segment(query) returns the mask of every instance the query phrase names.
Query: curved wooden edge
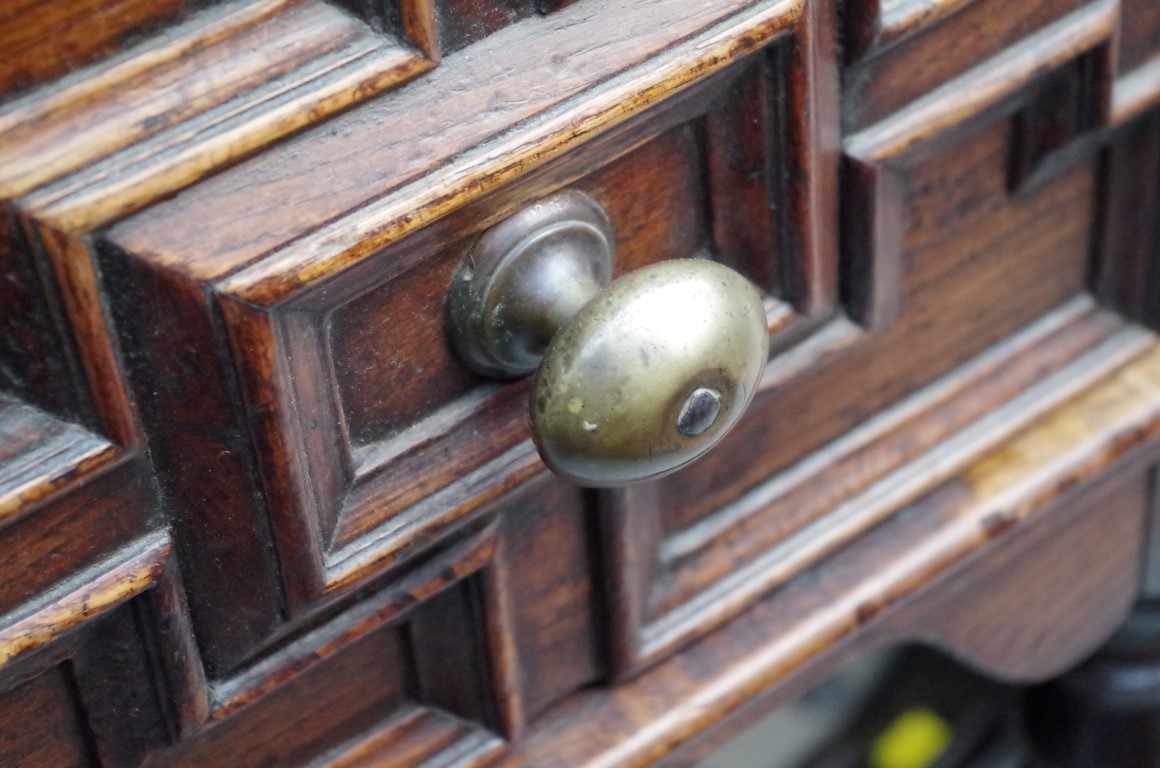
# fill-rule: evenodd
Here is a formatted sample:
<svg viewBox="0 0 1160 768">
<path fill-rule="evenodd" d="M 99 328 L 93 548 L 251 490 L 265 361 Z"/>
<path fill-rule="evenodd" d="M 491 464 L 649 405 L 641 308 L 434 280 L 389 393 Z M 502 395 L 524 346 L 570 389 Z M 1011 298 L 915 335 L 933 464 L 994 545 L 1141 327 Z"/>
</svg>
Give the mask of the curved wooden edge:
<svg viewBox="0 0 1160 768">
<path fill-rule="evenodd" d="M 1124 547 L 1138 551 L 1152 488 L 1143 477 L 1148 463 L 1155 461 L 1160 433 L 1160 344 L 1153 344 L 1146 352 L 1045 415 L 809 573 L 780 588 L 730 624 L 627 683 L 574 696 L 546 714 L 500 764 L 507 766 L 566 765 L 585 766 L 645 766 L 749 710 L 772 706 L 795 689 L 794 680 L 817 679 L 855 651 L 905 637 L 940 643 L 995 674 L 1020 679 L 1039 679 L 1079 660 L 1114 629 L 1134 598 L 1142 556 L 1123 558 Z M 995 637 L 994 627 L 970 618 L 1002 605 L 1006 637 Z M 1107 488 L 1135 472 L 1139 482 L 1123 484 L 1128 496 L 1107 496 Z M 964 601 L 960 619 L 945 610 L 961 592 Z"/>
<path fill-rule="evenodd" d="M 1045 72 L 1105 43 L 1113 36 L 1118 22 L 1118 3 L 1100 0 L 1068 15 L 1028 38 L 1019 45 L 948 82 L 889 117 L 845 139 L 845 154 L 872 164 L 888 164 L 916 145 L 937 136 L 945 136 L 951 128 L 968 125 L 971 119 L 983 114 L 1033 81 Z"/>
<path fill-rule="evenodd" d="M 0 670 L 85 624 L 113 610 L 152 587 L 160 577 L 172 547 L 166 534 L 156 534 L 134 544 L 114 555 L 97 569 L 99 574 L 82 573 L 25 611 L 0 625 Z"/>
<path fill-rule="evenodd" d="M 1111 127 L 1116 128 L 1127 124 L 1148 113 L 1160 104 L 1160 55 L 1118 79 L 1114 85 Z"/>
<path fill-rule="evenodd" d="M 846 44 L 846 61 L 852 64 L 871 56 L 882 53 L 962 9 L 970 0 L 871 0 L 850 10 L 852 16 Z"/>
<path fill-rule="evenodd" d="M 1 198 L 18 201 L 22 209 L 62 230 L 79 233 L 98 228 L 160 199 L 300 128 L 432 69 L 435 63 L 392 37 L 374 32 L 353 16 L 318 0 L 262 0 L 256 3 L 236 2 L 194 15 L 189 21 L 127 53 L 123 60 L 95 66 L 0 109 Z"/>
</svg>

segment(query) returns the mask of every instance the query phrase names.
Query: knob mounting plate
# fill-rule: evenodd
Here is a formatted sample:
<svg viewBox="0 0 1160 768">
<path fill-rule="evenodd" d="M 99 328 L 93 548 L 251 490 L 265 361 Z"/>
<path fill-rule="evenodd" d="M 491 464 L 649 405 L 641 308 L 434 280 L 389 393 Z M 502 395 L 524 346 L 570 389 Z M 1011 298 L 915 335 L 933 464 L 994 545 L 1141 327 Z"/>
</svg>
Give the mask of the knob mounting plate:
<svg viewBox="0 0 1160 768">
<path fill-rule="evenodd" d="M 589 196 L 577 190 L 565 190 L 535 202 L 481 235 L 457 270 L 448 296 L 448 323 L 451 340 L 460 358 L 478 373 L 495 378 L 516 378 L 534 372 L 553 336 L 611 280 L 615 247 L 613 228 L 603 208 Z"/>
</svg>

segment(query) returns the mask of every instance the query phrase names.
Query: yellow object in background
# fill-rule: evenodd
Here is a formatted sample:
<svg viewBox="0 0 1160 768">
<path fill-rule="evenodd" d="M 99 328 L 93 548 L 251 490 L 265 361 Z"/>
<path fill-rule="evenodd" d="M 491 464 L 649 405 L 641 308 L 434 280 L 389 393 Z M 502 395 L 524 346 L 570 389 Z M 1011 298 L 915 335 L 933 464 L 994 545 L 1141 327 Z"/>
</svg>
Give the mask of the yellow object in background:
<svg viewBox="0 0 1160 768">
<path fill-rule="evenodd" d="M 949 723 L 934 711 L 925 707 L 915 707 L 903 711 L 895 719 L 874 741 L 870 748 L 869 761 L 870 768 L 929 768 L 945 751 L 952 741 L 953 731 Z"/>
</svg>

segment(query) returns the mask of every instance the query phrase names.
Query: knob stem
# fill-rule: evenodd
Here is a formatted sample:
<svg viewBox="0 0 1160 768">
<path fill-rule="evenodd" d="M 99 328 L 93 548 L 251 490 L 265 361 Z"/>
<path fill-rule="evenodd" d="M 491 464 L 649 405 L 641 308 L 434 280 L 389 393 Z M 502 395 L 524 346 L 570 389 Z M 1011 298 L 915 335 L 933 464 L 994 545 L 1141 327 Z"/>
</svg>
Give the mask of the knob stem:
<svg viewBox="0 0 1160 768">
<path fill-rule="evenodd" d="M 448 317 L 451 340 L 460 358 L 477 372 L 490 377 L 516 378 L 536 370 L 551 339 L 610 281 L 615 247 L 612 225 L 602 207 L 583 192 L 568 190 L 536 202 L 483 234 L 458 269 L 449 294 Z"/>
</svg>

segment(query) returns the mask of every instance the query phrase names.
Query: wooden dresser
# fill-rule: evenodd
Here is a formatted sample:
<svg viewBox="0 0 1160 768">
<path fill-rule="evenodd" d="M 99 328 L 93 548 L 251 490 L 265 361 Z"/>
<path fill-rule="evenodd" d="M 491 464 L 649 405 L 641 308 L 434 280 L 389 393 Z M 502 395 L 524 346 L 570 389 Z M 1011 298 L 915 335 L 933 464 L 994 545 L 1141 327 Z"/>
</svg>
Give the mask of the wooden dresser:
<svg viewBox="0 0 1160 768">
<path fill-rule="evenodd" d="M 0 766 L 683 766 L 863 651 L 905 641 L 932 643 L 1000 680 L 1041 681 L 1067 671 L 1106 641 L 1137 601 L 1160 459 L 1160 280 L 1160 3 L 1139 0 L 5 0 L 0 14 Z M 618 276 L 670 258 L 709 258 L 740 272 L 762 293 L 770 355 L 746 415 L 705 457 L 664 478 L 613 489 L 583 489 L 546 470 L 528 432 L 530 377 L 501 380 L 473 373 L 448 342 L 447 298 L 454 274 L 481 234 L 563 189 L 583 192 L 608 215 Z"/>
</svg>

